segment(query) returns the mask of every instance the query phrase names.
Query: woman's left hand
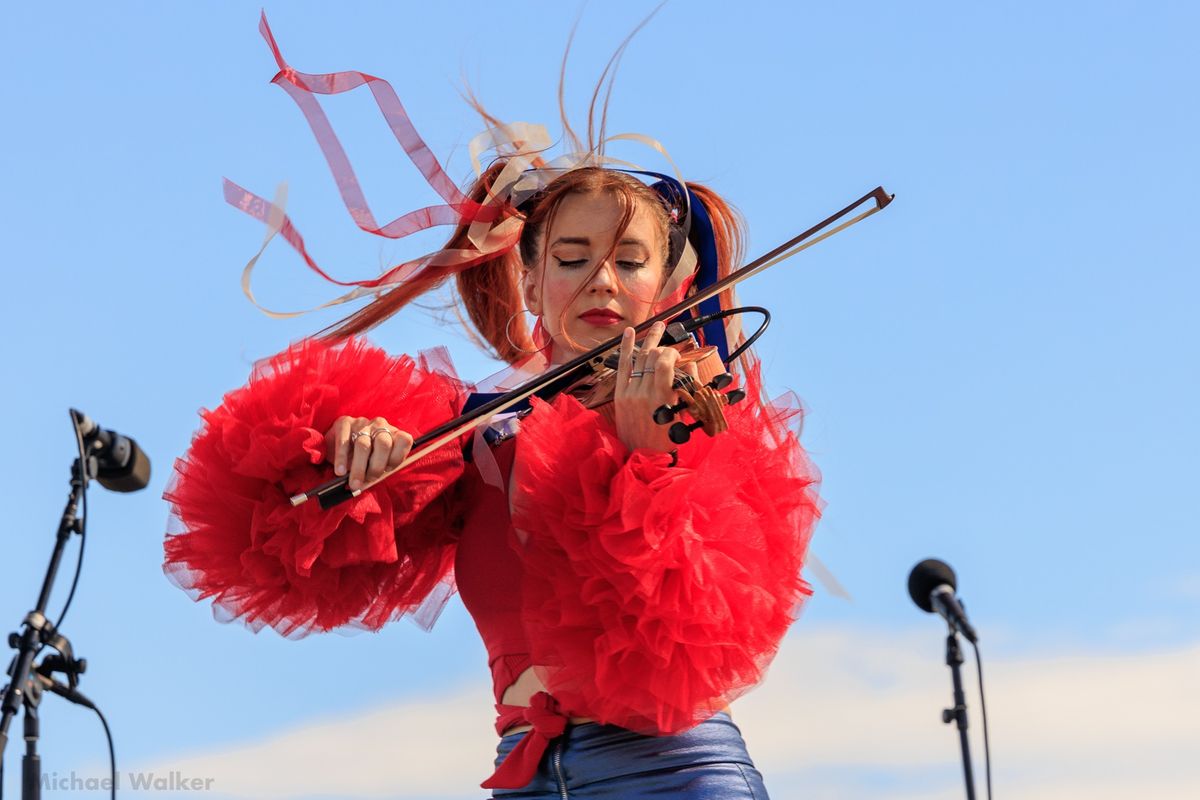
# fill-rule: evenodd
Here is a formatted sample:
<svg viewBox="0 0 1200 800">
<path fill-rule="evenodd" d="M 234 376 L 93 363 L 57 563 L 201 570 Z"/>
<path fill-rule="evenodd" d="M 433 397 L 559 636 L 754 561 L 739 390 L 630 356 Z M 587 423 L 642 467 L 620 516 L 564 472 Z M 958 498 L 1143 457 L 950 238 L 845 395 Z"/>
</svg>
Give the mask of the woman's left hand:
<svg viewBox="0 0 1200 800">
<path fill-rule="evenodd" d="M 657 346 L 665 330 L 665 324 L 659 321 L 651 327 L 640 348 L 635 352 L 633 328 L 625 328 L 622 337 L 614 397 L 615 419 L 618 436 L 629 449 L 643 448 L 666 453 L 675 448 L 668 435 L 669 425 L 660 425 L 653 420 L 653 413 L 658 407 L 678 402 L 678 393 L 673 387 L 676 366 L 680 356 L 678 351 L 670 346 Z M 698 377 L 694 363 L 683 368 L 694 377 Z"/>
</svg>

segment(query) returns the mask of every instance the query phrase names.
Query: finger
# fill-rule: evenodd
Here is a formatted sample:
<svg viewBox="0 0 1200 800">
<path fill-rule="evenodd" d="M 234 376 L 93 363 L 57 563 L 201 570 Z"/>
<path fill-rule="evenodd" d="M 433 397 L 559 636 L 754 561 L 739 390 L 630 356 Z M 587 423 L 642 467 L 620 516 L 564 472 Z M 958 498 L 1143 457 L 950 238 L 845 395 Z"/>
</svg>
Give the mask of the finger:
<svg viewBox="0 0 1200 800">
<path fill-rule="evenodd" d="M 655 372 L 657 363 L 661 356 L 662 352 L 662 348 L 655 348 L 644 352 L 644 356 L 638 366 L 638 371 L 644 373 L 639 377 L 634 379 L 635 384 L 640 392 L 644 395 L 649 394 L 651 388 L 655 379 Z"/>
<path fill-rule="evenodd" d="M 351 452 L 349 470 L 349 485 L 352 490 L 356 490 L 362 487 L 372 448 L 372 443 L 369 435 L 361 435 L 353 439 L 350 448 Z"/>
<path fill-rule="evenodd" d="M 346 415 L 335 420 L 326 437 L 327 453 L 327 460 L 334 465 L 336 475 L 345 475 L 348 450 L 348 440 L 352 419 Z"/>
<path fill-rule="evenodd" d="M 377 417 L 370 420 L 363 430 L 367 431 L 368 435 L 360 436 L 358 441 L 368 441 L 366 470 L 363 477 L 366 482 L 374 481 L 379 477 L 385 467 L 392 443 L 391 436 L 392 428 L 385 418 Z"/>
<path fill-rule="evenodd" d="M 649 350 L 658 346 L 666 327 L 665 323 L 659 321 L 652 325 L 646 337 L 641 344 L 642 350 Z"/>
<path fill-rule="evenodd" d="M 615 393 L 620 394 L 628 382 L 632 368 L 634 340 L 634 331 L 633 327 L 627 327 L 623 332 L 620 346 Z"/>
<path fill-rule="evenodd" d="M 347 418 L 348 426 L 341 435 L 338 442 L 338 462 L 341 466 L 341 474 L 346 475 L 351 468 L 353 457 L 353 434 L 370 424 L 366 418 Z M 338 465 L 335 464 L 335 471 Z"/>
<path fill-rule="evenodd" d="M 394 441 L 392 434 L 389 430 L 379 428 L 372 438 L 372 444 L 365 477 L 368 482 L 377 480 L 387 468 Z"/>
<path fill-rule="evenodd" d="M 393 443 L 388 461 L 388 468 L 390 469 L 398 466 L 403 463 L 411 451 L 413 443 L 413 437 L 405 431 L 397 430 L 393 436 Z"/>
<path fill-rule="evenodd" d="M 673 348 L 656 348 L 657 357 L 654 364 L 653 389 L 656 396 L 665 401 L 673 396 L 673 386 L 675 375 L 675 366 L 679 358 L 679 352 Z"/>
</svg>

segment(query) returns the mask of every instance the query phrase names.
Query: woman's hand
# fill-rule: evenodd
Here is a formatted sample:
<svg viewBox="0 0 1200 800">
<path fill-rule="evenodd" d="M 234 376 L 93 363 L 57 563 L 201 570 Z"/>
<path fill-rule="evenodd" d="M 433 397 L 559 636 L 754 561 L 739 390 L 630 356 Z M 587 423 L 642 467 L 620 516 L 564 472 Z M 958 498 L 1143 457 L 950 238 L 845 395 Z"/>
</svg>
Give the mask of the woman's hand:
<svg viewBox="0 0 1200 800">
<path fill-rule="evenodd" d="M 411 435 L 391 425 L 381 417 L 370 419 L 358 417 L 342 416 L 337 419 L 325 436 L 328 461 L 334 464 L 335 472 L 338 476 L 349 474 L 349 489 L 357 491 L 366 483 L 378 479 L 384 472 L 401 464 L 410 452 L 413 442 Z"/>
<path fill-rule="evenodd" d="M 669 425 L 660 425 L 653 420 L 653 413 L 660 405 L 677 403 L 678 392 L 672 388 L 680 353 L 673 347 L 658 347 L 666 325 L 660 321 L 651 327 L 639 350 L 634 354 L 634 328 L 625 328 L 622 337 L 614 398 L 616 427 L 619 438 L 629 449 L 644 448 L 664 453 L 675 448 L 668 435 Z M 695 364 L 687 364 L 684 369 L 694 377 L 698 377 Z"/>
</svg>

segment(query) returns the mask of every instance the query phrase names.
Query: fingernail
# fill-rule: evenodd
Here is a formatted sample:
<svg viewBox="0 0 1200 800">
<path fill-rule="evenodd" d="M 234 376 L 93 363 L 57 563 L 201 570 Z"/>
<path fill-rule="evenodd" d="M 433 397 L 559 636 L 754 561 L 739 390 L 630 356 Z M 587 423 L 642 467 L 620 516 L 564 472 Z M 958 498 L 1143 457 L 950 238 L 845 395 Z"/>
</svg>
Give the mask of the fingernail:
<svg viewBox="0 0 1200 800">
<path fill-rule="evenodd" d="M 345 465 L 340 464 L 335 467 L 335 473 L 340 476 L 345 474 L 346 470 Z"/>
<path fill-rule="evenodd" d="M 350 489 L 355 490 L 361 489 L 362 485 L 362 481 L 358 479 L 352 479 L 350 482 Z"/>
</svg>

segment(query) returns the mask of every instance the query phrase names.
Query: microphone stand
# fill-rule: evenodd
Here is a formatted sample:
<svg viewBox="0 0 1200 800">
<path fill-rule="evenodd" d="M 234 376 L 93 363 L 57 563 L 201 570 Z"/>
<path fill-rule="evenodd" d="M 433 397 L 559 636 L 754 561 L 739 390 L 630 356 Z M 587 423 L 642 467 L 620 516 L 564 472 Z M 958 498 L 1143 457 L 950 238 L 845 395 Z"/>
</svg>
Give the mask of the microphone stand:
<svg viewBox="0 0 1200 800">
<path fill-rule="evenodd" d="M 38 653 L 46 644 L 59 651 L 65 646 L 69 652 L 69 645 L 44 613 L 66 544 L 72 534 L 81 532 L 81 522 L 77 515 L 77 509 L 87 481 L 95 477 L 96 459 L 89 456 L 83 464 L 76 457 L 71 472 L 71 489 L 62 516 L 55 545 L 35 609 L 28 613 L 23 622 L 24 630 L 19 634 L 13 631 L 8 638 L 9 646 L 18 650 L 8 669 L 9 682 L 0 701 L 0 776 L 11 721 L 21 706 L 25 706 L 25 730 L 27 746 L 23 764 L 23 795 L 28 798 L 40 797 L 40 763 L 36 748 L 38 729 L 37 705 L 40 699 L 40 687 L 31 687 L 31 668 Z"/>
<path fill-rule="evenodd" d="M 26 743 L 26 751 L 22 760 L 22 800 L 41 800 L 41 780 L 42 774 L 40 757 L 37 751 L 37 742 L 40 732 L 38 709 L 42 694 L 41 684 L 31 678 L 27 681 L 24 702 L 24 736 Z"/>
<path fill-rule="evenodd" d="M 969 746 L 967 713 L 960 668 L 963 662 L 963 657 L 956 627 L 950 623 L 946 643 L 946 664 L 950 667 L 952 675 L 954 707 L 943 709 L 942 719 L 945 724 L 956 722 L 959 733 L 967 799 L 975 800 L 975 788 Z"/>
</svg>

